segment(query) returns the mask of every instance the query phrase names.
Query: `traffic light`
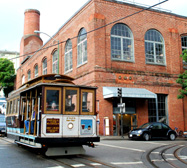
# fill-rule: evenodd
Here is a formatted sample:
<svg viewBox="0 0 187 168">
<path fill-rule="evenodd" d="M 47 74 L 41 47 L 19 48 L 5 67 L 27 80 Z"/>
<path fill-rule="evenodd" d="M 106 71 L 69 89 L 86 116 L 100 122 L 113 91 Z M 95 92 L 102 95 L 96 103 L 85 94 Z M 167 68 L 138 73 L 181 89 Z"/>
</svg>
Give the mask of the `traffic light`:
<svg viewBox="0 0 187 168">
<path fill-rule="evenodd" d="M 122 96 L 122 88 L 118 88 L 117 91 L 118 89 L 118 97 L 121 98 Z"/>
</svg>

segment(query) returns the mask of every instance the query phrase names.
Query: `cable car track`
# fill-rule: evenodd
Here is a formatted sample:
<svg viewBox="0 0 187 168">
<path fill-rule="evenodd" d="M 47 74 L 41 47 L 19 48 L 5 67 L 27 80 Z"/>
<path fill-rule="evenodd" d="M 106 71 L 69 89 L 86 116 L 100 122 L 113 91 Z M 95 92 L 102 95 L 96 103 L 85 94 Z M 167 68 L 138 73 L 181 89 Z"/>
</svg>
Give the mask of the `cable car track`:
<svg viewBox="0 0 187 168">
<path fill-rule="evenodd" d="M 82 155 L 78 155 L 76 156 L 69 156 L 61 158 L 51 158 L 51 161 L 55 161 L 56 163 L 64 165 L 69 167 L 73 167 L 73 168 L 77 166 L 75 165 L 82 165 L 84 167 L 92 167 L 103 166 L 111 168 L 116 168 L 116 166 L 108 164 L 109 163 L 102 162 L 86 156 Z M 71 162 L 72 163 L 67 163 L 67 162 Z"/>
<path fill-rule="evenodd" d="M 175 144 L 173 145 L 168 145 L 162 146 L 155 148 L 148 152 L 146 158 L 150 165 L 155 168 L 171 168 L 169 167 L 176 168 L 183 168 L 187 167 L 187 162 L 182 159 L 178 156 L 179 150 L 180 150 L 185 147 L 184 146 L 184 145 Z"/>
</svg>

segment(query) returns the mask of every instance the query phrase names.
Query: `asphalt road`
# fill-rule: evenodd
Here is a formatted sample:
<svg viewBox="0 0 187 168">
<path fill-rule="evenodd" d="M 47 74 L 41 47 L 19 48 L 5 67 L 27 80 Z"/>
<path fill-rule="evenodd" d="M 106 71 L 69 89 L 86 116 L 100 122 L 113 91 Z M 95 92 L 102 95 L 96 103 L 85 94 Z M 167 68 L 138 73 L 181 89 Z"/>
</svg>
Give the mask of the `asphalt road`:
<svg viewBox="0 0 187 168">
<path fill-rule="evenodd" d="M 115 168 L 119 167 L 124 168 L 140 168 L 153 167 L 152 163 L 157 164 L 157 167 L 172 167 L 166 161 L 169 160 L 173 164 L 177 164 L 180 168 L 187 167 L 187 163 L 185 167 L 185 162 L 187 162 L 187 139 L 178 139 L 174 141 L 165 140 L 161 140 L 141 141 L 128 140 L 128 138 L 123 139 L 120 137 L 101 137 L 101 142 L 97 143 L 95 148 L 85 147 L 86 153 L 85 155 L 70 156 L 50 157 L 46 157 L 27 148 L 20 147 L 11 140 L 4 137 L 0 137 L 0 167 L 7 168 L 11 167 L 18 168 L 22 167 L 33 168 L 59 168 L 78 167 L 83 168 L 96 167 L 100 168 L 111 167 Z M 177 158 L 173 158 L 174 151 L 179 148 L 178 153 L 179 159 L 183 159 L 184 163 L 180 162 Z M 163 155 L 167 157 L 165 162 L 160 156 L 161 151 Z M 151 160 L 147 160 L 148 157 Z M 168 149 L 166 152 L 166 147 Z M 171 145 L 173 148 L 172 150 Z"/>
</svg>

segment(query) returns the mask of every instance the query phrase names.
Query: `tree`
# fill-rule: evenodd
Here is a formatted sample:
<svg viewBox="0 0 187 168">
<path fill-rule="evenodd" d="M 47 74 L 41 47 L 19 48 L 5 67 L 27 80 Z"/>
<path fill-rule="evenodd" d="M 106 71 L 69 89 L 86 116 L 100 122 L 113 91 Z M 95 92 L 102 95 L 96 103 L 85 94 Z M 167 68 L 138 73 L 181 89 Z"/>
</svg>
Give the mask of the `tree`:
<svg viewBox="0 0 187 168">
<path fill-rule="evenodd" d="M 187 70 L 185 71 L 181 74 L 179 76 L 177 80 L 175 81 L 181 85 L 182 89 L 179 90 L 180 93 L 177 97 L 180 99 L 185 97 L 186 95 L 187 97 Z M 187 50 L 183 50 L 182 55 L 179 56 L 182 57 L 182 58 L 186 64 L 187 62 Z"/>
<path fill-rule="evenodd" d="M 7 97 L 9 92 L 11 92 L 14 88 L 14 87 L 15 71 L 13 62 L 12 62 L 9 60 L 5 58 L 0 58 L 0 91 L 2 88 L 6 97 Z"/>
</svg>

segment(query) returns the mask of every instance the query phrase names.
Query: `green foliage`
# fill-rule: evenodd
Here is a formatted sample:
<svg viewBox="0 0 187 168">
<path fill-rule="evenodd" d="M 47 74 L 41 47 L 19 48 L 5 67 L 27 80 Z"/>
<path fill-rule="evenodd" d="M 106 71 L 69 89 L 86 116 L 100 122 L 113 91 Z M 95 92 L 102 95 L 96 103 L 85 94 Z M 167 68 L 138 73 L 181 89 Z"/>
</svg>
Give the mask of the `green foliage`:
<svg viewBox="0 0 187 168">
<path fill-rule="evenodd" d="M 8 93 L 12 91 L 14 87 L 15 71 L 14 67 L 13 62 L 12 62 L 9 60 L 5 58 L 0 58 L 0 89 L 3 89 L 4 93 L 7 98 L 8 94 Z"/>
</svg>

